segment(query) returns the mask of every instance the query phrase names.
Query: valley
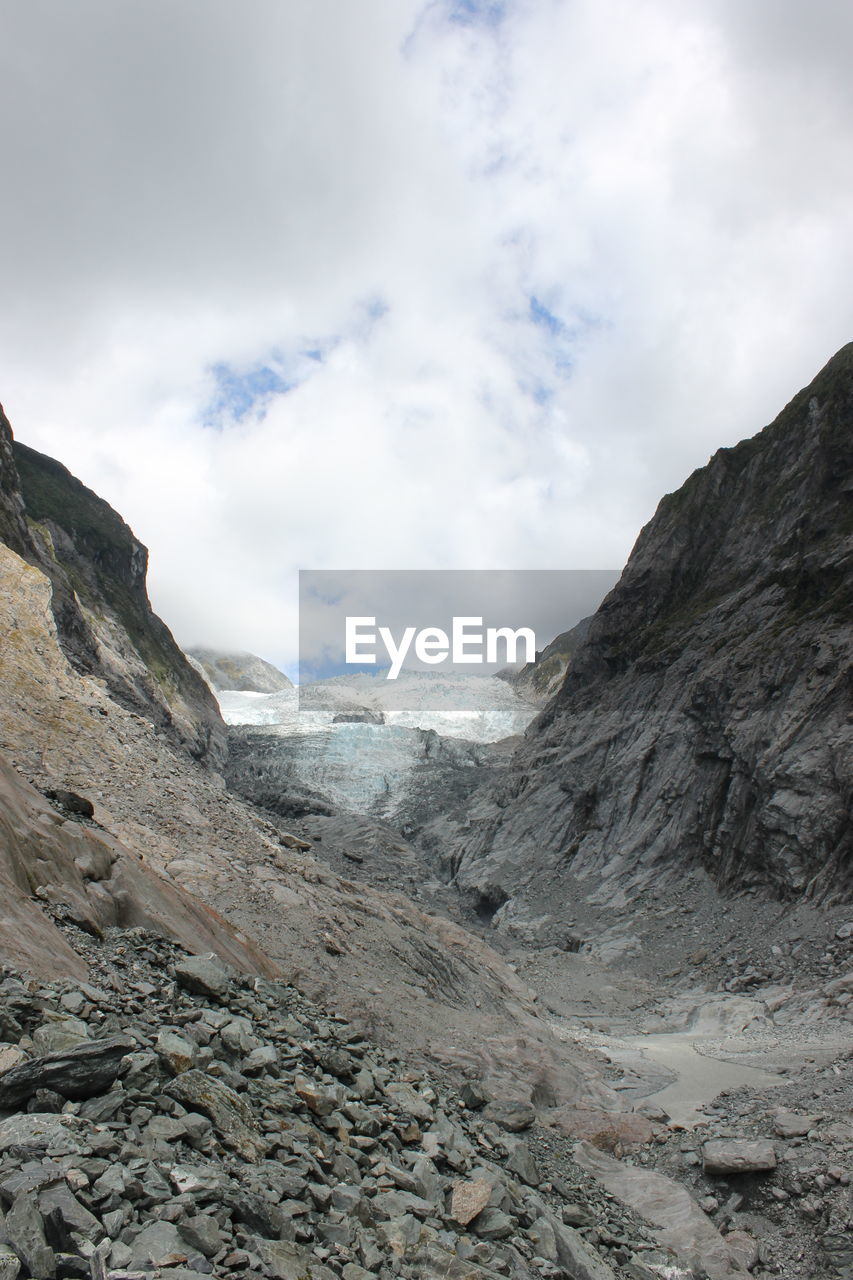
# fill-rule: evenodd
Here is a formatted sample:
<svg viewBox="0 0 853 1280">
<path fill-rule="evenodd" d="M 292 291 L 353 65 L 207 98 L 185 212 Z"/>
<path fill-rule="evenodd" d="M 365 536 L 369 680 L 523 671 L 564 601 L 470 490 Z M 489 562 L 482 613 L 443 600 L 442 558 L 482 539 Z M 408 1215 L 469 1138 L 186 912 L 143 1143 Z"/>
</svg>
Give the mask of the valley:
<svg viewBox="0 0 853 1280">
<path fill-rule="evenodd" d="M 840 1280 L 853 1274 L 853 955 L 851 635 L 853 347 L 845 347 L 769 428 L 714 458 L 660 505 L 602 607 L 511 678 L 335 680 L 300 691 L 258 657 L 197 649 L 186 658 L 147 602 L 145 550 L 118 514 L 57 463 L 19 445 L 0 417 L 0 1019 L 0 1276 L 225 1278 L 458 1280 L 705 1280 Z"/>
</svg>

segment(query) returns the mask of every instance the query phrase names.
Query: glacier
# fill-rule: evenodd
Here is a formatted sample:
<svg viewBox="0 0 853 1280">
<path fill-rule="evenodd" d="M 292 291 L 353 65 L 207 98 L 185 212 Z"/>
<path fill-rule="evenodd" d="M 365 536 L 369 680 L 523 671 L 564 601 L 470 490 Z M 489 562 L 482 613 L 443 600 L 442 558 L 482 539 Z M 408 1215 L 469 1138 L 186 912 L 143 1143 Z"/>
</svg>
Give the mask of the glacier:
<svg viewBox="0 0 853 1280">
<path fill-rule="evenodd" d="M 527 726 L 539 708 L 499 677 L 452 673 L 408 672 L 394 682 L 370 675 L 341 676 L 272 694 L 226 691 L 217 692 L 223 718 L 240 736 L 240 755 L 257 755 L 266 771 L 274 766 L 284 788 L 290 781 L 322 794 L 334 807 L 392 822 L 411 810 L 415 794 L 426 785 L 453 788 L 456 774 L 483 764 L 491 756 L 490 745 L 518 736 Z"/>
</svg>

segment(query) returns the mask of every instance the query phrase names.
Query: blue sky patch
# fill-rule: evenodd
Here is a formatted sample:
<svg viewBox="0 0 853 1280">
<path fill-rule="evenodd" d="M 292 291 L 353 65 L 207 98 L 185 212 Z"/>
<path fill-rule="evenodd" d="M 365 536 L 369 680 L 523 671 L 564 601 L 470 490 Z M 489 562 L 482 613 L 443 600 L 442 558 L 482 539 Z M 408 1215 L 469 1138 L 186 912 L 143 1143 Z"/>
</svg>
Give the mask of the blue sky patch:
<svg viewBox="0 0 853 1280">
<path fill-rule="evenodd" d="M 239 422 L 252 412 L 263 411 L 271 398 L 292 390 L 296 383 L 288 380 L 278 370 L 267 364 L 260 364 L 242 372 L 222 360 L 210 367 L 215 385 L 214 393 L 204 415 L 204 425 L 220 427 L 224 418 Z"/>
<path fill-rule="evenodd" d="M 534 295 L 530 296 L 530 315 L 533 322 L 555 336 L 566 333 L 566 325 Z"/>
<path fill-rule="evenodd" d="M 448 0 L 449 17 L 451 21 L 460 25 L 471 26 L 478 25 L 494 27 L 498 26 L 507 14 L 507 0 Z"/>
</svg>

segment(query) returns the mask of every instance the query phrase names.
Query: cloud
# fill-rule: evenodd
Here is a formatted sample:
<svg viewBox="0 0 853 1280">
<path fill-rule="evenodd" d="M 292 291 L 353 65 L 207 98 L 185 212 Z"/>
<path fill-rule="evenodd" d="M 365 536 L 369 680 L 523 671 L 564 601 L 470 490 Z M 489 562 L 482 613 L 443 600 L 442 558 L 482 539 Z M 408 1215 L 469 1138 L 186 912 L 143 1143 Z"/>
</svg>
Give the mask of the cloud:
<svg viewBox="0 0 853 1280">
<path fill-rule="evenodd" d="M 244 646 L 282 663 L 294 660 L 297 568 L 612 568 L 622 563 L 654 504 L 715 450 L 759 429 L 850 335 L 851 185 L 849 176 L 851 15 L 831 0 L 803 9 L 787 0 L 702 0 L 685 7 L 668 0 L 376 0 L 369 6 L 204 0 L 116 6 L 111 0 L 0 2 L 0 137 L 4 158 L 0 393 L 20 438 L 60 458 L 120 510 L 151 549 L 151 598 L 181 639 Z"/>
</svg>

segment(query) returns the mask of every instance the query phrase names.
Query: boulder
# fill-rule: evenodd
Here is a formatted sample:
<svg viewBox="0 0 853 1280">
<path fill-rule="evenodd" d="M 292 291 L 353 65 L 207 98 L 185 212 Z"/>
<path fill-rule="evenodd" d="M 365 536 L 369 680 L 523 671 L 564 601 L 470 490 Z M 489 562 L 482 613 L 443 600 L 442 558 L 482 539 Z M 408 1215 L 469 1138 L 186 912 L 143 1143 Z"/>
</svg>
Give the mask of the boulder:
<svg viewBox="0 0 853 1280">
<path fill-rule="evenodd" d="M 163 1031 L 158 1035 L 155 1047 L 160 1059 L 172 1075 L 178 1075 L 191 1069 L 194 1065 L 197 1053 L 196 1047 L 185 1038 L 175 1033 L 168 1031 Z"/>
<path fill-rule="evenodd" d="M 768 1140 L 716 1139 L 704 1143 L 702 1147 L 703 1166 L 706 1174 L 724 1176 L 735 1174 L 771 1171 L 776 1168 L 777 1160 L 773 1143 Z"/>
<path fill-rule="evenodd" d="M 616 1280 L 615 1273 L 595 1252 L 575 1229 L 551 1219 L 551 1225 L 553 1232 L 558 1262 L 574 1280 Z"/>
<path fill-rule="evenodd" d="M 320 1263 L 309 1250 L 292 1243 L 257 1239 L 254 1243 L 256 1251 L 261 1260 L 262 1274 L 272 1280 L 336 1280 L 335 1273 Z"/>
<path fill-rule="evenodd" d="M 461 1181 L 453 1184 L 453 1190 L 451 1198 L 451 1218 L 462 1226 L 465 1226 L 484 1210 L 492 1196 L 492 1184 L 483 1178 L 479 1178 L 472 1181 Z"/>
<path fill-rule="evenodd" d="M 264 1154 L 267 1146 L 255 1123 L 250 1107 L 235 1091 L 199 1070 L 194 1069 L 182 1073 L 165 1087 L 168 1094 L 192 1110 L 198 1110 L 208 1116 L 222 1141 L 248 1160 L 256 1160 Z"/>
<path fill-rule="evenodd" d="M 783 1138 L 788 1139 L 807 1135 L 820 1122 L 820 1117 L 816 1115 L 803 1115 L 779 1110 L 774 1117 L 774 1130 L 777 1135 Z"/>
<path fill-rule="evenodd" d="M 105 1092 L 118 1076 L 123 1058 L 135 1048 L 135 1042 L 128 1036 L 120 1035 L 101 1040 L 87 1041 L 21 1063 L 0 1077 L 0 1110 L 11 1111 L 21 1106 L 40 1089 L 47 1088 L 71 1100 L 87 1099 Z"/>
<path fill-rule="evenodd" d="M 49 1150 L 53 1154 L 77 1154 L 90 1150 L 85 1141 L 85 1132 L 76 1117 L 49 1113 L 30 1113 L 14 1115 L 0 1122 L 0 1153 L 14 1148 L 35 1155 Z"/>
<path fill-rule="evenodd" d="M 6 1239 L 29 1270 L 30 1275 L 41 1280 L 51 1280 L 56 1274 L 56 1257 L 46 1240 L 43 1220 L 29 1193 L 21 1190 L 15 1198 L 5 1220 L 4 1231 Z"/>
<path fill-rule="evenodd" d="M 629 1166 L 598 1150 L 589 1143 L 578 1142 L 572 1150 L 577 1163 L 599 1180 L 606 1190 L 633 1209 L 650 1223 L 661 1246 L 672 1250 L 684 1267 L 702 1269 L 713 1280 L 728 1280 L 733 1276 L 746 1275 L 739 1261 L 732 1257 L 721 1234 L 685 1188 L 667 1176 L 645 1169 Z"/>
<path fill-rule="evenodd" d="M 482 1112 L 483 1118 L 496 1124 L 508 1132 L 519 1132 L 531 1127 L 536 1118 L 536 1111 L 531 1104 L 520 1101 L 493 1101 L 486 1104 Z"/>
<path fill-rule="evenodd" d="M 230 976 L 213 954 L 201 956 L 192 956 L 177 963 L 174 968 L 175 977 L 179 984 L 190 993 L 215 998 L 225 996 L 230 985 Z"/>
<path fill-rule="evenodd" d="M 143 1228 L 131 1243 L 131 1266 L 147 1269 L 165 1267 L 172 1267 L 188 1260 L 188 1249 L 177 1228 L 172 1222 L 154 1221 Z"/>
</svg>

